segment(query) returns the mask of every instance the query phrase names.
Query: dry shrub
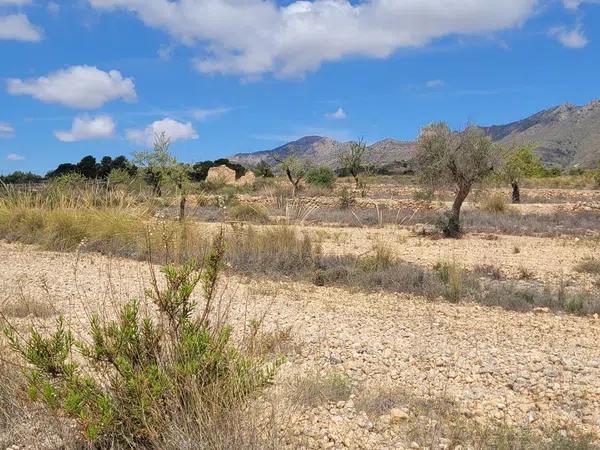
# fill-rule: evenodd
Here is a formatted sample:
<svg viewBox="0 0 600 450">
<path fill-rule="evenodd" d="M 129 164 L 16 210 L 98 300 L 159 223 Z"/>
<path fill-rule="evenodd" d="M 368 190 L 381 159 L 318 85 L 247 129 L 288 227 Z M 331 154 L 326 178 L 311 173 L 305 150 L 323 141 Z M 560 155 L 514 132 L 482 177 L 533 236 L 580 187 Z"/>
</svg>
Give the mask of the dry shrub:
<svg viewBox="0 0 600 450">
<path fill-rule="evenodd" d="M 270 221 L 268 213 L 265 207 L 257 204 L 240 203 L 230 207 L 227 212 L 229 219 L 234 221 L 249 222 L 264 224 Z"/>
<path fill-rule="evenodd" d="M 294 275 L 313 265 L 313 247 L 310 237 L 306 235 L 300 236 L 294 228 L 286 226 L 275 226 L 260 230 L 250 227 L 235 229 L 228 244 L 226 259 L 235 268 L 243 272 L 262 273 L 276 275 Z"/>
<path fill-rule="evenodd" d="M 489 264 L 483 264 L 477 265 L 472 269 L 474 274 L 490 278 L 494 280 L 499 280 L 503 279 L 503 275 L 502 271 L 499 267 Z"/>
<path fill-rule="evenodd" d="M 521 280 L 531 280 L 535 277 L 534 273 L 525 267 L 521 266 L 518 270 L 518 278 Z"/>
<path fill-rule="evenodd" d="M 494 192 L 483 199 L 480 204 L 480 208 L 486 212 L 495 213 L 502 213 L 507 211 L 508 207 L 508 203 L 506 198 L 504 194 L 499 192 Z"/>
</svg>

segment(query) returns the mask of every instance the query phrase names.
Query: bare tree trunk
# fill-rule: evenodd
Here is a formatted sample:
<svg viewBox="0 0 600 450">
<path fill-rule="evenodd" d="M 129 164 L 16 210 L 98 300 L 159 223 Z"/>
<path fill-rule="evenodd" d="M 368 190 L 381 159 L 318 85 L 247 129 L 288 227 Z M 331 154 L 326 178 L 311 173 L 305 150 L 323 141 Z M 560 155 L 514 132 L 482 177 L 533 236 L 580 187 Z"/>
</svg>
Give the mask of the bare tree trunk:
<svg viewBox="0 0 600 450">
<path fill-rule="evenodd" d="M 360 188 L 360 183 L 358 175 L 358 173 L 353 170 L 351 173 L 355 181 L 355 185 L 357 189 Z"/>
<path fill-rule="evenodd" d="M 185 218 L 185 214 L 186 200 L 187 202 L 186 196 L 185 194 L 181 194 L 179 208 L 179 221 L 182 222 Z"/>
<path fill-rule="evenodd" d="M 512 203 L 515 204 L 519 204 L 520 202 L 520 189 L 519 185 L 517 181 L 513 181 L 511 184 L 512 188 Z"/>
<path fill-rule="evenodd" d="M 462 206 L 470 191 L 471 185 L 463 185 L 465 186 L 460 186 L 455 198 L 450 214 L 448 218 L 448 222 L 444 230 L 445 237 L 455 238 L 459 238 L 462 234 L 461 230 L 460 221 L 460 214 Z"/>
<path fill-rule="evenodd" d="M 292 196 L 293 197 L 295 198 L 297 194 L 299 182 L 300 182 L 300 179 L 299 179 L 294 182 L 292 182 L 293 187 Z"/>
</svg>

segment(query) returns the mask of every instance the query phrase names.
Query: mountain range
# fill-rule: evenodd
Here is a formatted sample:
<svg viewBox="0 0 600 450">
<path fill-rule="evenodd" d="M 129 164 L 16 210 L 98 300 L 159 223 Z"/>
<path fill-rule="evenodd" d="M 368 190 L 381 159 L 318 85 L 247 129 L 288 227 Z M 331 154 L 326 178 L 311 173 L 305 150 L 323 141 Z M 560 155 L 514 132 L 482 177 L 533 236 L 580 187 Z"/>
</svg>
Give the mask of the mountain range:
<svg viewBox="0 0 600 450">
<path fill-rule="evenodd" d="M 565 104 L 544 110 L 524 119 L 504 125 L 495 125 L 482 128 L 494 142 L 508 146 L 532 145 L 546 166 L 565 168 L 574 167 L 590 168 L 600 161 L 600 99 L 583 106 Z M 239 153 L 228 158 L 247 166 L 254 166 L 262 160 L 272 163 L 274 154 L 283 157 L 293 154 L 319 165 L 337 166 L 338 155 L 350 146 L 350 142 L 339 142 L 328 137 L 316 136 L 307 136 L 273 149 L 250 153 Z M 415 141 L 401 141 L 393 139 L 386 139 L 368 146 L 366 161 L 378 166 L 399 169 L 405 168 L 410 163 L 415 147 Z"/>
</svg>

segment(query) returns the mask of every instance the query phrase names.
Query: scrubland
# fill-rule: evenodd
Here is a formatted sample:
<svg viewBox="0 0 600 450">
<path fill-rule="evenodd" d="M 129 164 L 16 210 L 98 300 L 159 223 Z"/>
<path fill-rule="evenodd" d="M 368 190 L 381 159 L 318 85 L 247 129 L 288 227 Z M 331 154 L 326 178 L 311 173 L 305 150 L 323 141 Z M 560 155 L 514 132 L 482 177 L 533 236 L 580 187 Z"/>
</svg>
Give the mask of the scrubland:
<svg viewBox="0 0 600 450">
<path fill-rule="evenodd" d="M 0 444 L 8 448 L 277 448 L 592 449 L 600 443 L 600 350 L 596 342 L 600 327 L 600 191 L 589 189 L 579 180 L 562 180 L 563 186 L 524 185 L 521 205 L 509 205 L 510 191 L 496 186 L 480 190 L 470 197 L 462 218 L 466 235 L 461 239 L 443 239 L 437 226 L 452 194 L 424 195 L 409 177 L 372 177 L 360 188 L 340 178 L 333 189 L 306 187 L 293 199 L 284 179 L 259 179 L 255 187 L 197 186 L 189 193 L 186 219 L 178 220 L 177 195 L 168 192 L 159 198 L 139 187 L 54 183 L 37 190 L 5 188 L 0 195 L 0 316 L 6 332 L 1 341 Z"/>
</svg>

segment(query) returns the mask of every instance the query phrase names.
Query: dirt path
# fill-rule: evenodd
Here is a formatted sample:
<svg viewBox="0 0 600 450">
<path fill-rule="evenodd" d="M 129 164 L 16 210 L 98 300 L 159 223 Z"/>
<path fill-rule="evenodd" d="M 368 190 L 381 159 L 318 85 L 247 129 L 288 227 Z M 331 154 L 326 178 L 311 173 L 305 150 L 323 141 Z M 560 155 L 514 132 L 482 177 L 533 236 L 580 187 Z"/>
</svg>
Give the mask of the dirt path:
<svg viewBox="0 0 600 450">
<path fill-rule="evenodd" d="M 422 398 L 448 397 L 459 403 L 460 413 L 484 423 L 495 420 L 514 425 L 524 425 L 543 430 L 575 430 L 600 435 L 600 348 L 597 343 L 600 332 L 600 320 L 565 315 L 518 313 L 466 304 L 432 303 L 406 296 L 362 293 L 297 283 L 232 278 L 226 294 L 233 300 L 232 319 L 234 324 L 266 313 L 266 327 L 282 329 L 290 327 L 297 353 L 291 353 L 279 374 L 274 389 L 285 390 L 289 380 L 297 379 L 313 371 L 323 374 L 331 370 L 342 370 L 350 376 L 356 398 L 367 389 L 398 388 Z M 123 299 L 142 295 L 149 274 L 147 264 L 89 254 L 83 255 L 42 252 L 27 246 L 0 243 L 0 302 L 29 301 L 48 302 L 76 328 L 84 323 L 89 312 L 106 310 Z M 368 419 L 352 400 L 313 408 L 302 408 L 289 417 L 291 430 L 302 437 L 308 448 L 397 448 L 404 444 L 401 429 L 383 419 Z M 24 327 L 31 321 L 31 317 L 14 320 Z M 54 318 L 37 321 L 50 326 Z"/>
</svg>

